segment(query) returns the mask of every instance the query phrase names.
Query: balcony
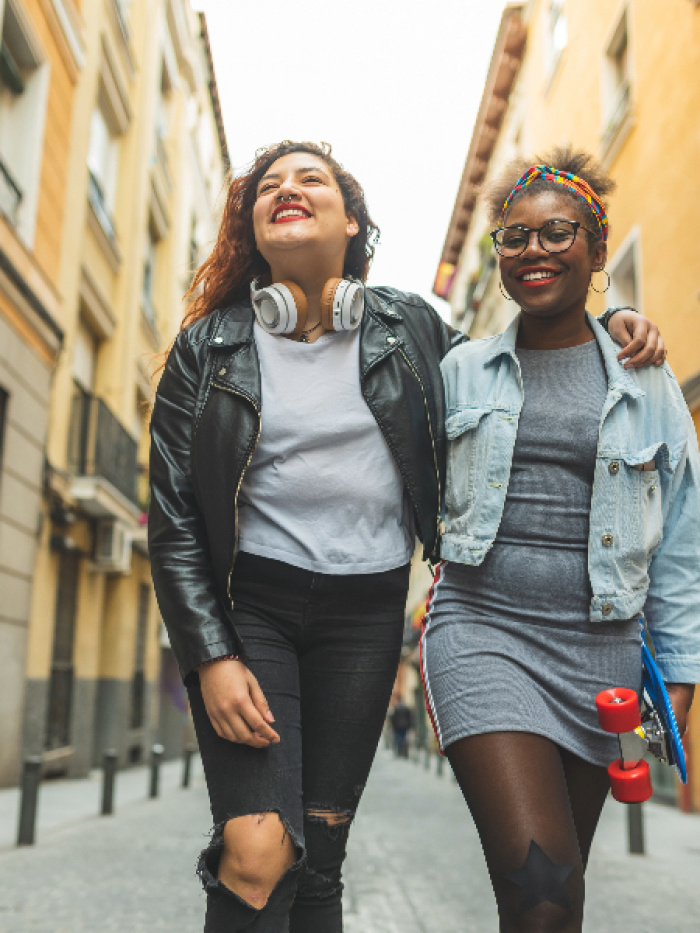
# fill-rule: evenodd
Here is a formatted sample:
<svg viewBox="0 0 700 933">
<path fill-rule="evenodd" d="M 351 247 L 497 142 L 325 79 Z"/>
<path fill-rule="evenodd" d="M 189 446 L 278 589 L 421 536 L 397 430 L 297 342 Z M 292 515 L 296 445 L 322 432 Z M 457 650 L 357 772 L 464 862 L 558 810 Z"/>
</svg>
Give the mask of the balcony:
<svg viewBox="0 0 700 933">
<path fill-rule="evenodd" d="M 103 400 L 76 386 L 71 409 L 68 450 L 68 470 L 73 476 L 70 493 L 81 505 L 86 513 L 98 518 L 109 517 L 118 518 L 132 525 L 138 522 L 140 511 L 138 504 L 137 442 L 114 415 Z"/>
<path fill-rule="evenodd" d="M 1 159 L 0 160 L 0 213 L 5 216 L 12 225 L 16 227 L 18 216 L 19 207 L 22 199 L 22 191 Z"/>
</svg>

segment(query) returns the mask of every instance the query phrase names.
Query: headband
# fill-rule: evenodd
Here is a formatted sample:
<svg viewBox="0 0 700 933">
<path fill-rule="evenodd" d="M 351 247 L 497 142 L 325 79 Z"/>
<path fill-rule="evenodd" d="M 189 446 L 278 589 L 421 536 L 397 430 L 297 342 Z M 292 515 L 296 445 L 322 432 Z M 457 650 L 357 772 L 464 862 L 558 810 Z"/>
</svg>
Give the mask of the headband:
<svg viewBox="0 0 700 933">
<path fill-rule="evenodd" d="M 585 180 L 572 173 L 564 172 L 549 166 L 539 164 L 531 167 L 520 177 L 505 201 L 501 214 L 501 220 L 517 192 L 524 188 L 536 179 L 541 178 L 546 181 L 559 184 L 575 193 L 579 198 L 585 202 L 593 214 L 600 229 L 603 241 L 607 241 L 608 229 L 608 223 L 606 211 L 604 204 Z"/>
</svg>

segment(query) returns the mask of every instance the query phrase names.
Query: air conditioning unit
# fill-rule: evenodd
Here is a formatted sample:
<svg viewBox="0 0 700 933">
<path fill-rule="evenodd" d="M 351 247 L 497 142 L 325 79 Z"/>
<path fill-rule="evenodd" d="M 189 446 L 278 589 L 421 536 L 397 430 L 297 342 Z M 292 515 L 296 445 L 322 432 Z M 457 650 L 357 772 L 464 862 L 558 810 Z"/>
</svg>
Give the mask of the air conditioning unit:
<svg viewBox="0 0 700 933">
<path fill-rule="evenodd" d="M 129 530 L 123 523 L 113 519 L 103 519 L 98 521 L 96 531 L 94 561 L 97 568 L 105 572 L 126 574 L 131 570 L 131 552 L 132 546 Z"/>
</svg>

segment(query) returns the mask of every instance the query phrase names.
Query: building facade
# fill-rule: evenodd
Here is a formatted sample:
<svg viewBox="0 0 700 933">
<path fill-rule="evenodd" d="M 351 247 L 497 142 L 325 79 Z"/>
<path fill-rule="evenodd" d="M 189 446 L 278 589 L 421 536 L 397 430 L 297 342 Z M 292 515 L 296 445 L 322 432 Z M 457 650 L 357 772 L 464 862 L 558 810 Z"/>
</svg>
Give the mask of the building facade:
<svg viewBox="0 0 700 933">
<path fill-rule="evenodd" d="M 513 156 L 541 155 L 554 145 L 570 143 L 589 151 L 601 161 L 618 184 L 609 202 L 610 232 L 607 267 L 611 286 L 605 295 L 591 293 L 589 307 L 594 314 L 609 306 L 632 305 L 659 323 L 669 350 L 669 361 L 682 387 L 697 428 L 700 424 L 700 242 L 688 233 L 697 219 L 700 183 L 695 167 L 700 151 L 697 116 L 700 111 L 700 5 L 694 0 L 668 0 L 662 12 L 649 0 L 529 0 L 509 5 L 504 12 L 435 283 L 435 292 L 450 301 L 453 322 L 474 338 L 500 332 L 514 315 L 514 306 L 499 294 L 497 266 L 488 235 L 490 227 L 478 198 L 479 185 L 490 182 Z M 693 709 L 687 736 L 691 775 L 688 787 L 678 791 L 669 770 L 659 767 L 654 777 L 657 791 L 687 808 L 700 809 L 700 767 L 691 766 L 700 751 L 700 713 Z M 602 275 L 595 287 L 603 289 L 607 281 Z"/>
<path fill-rule="evenodd" d="M 71 4 L 0 0 L 0 549 L 0 650 L 4 667 L 0 698 L 0 785 L 16 781 L 22 737 L 23 704 L 32 586 L 38 539 L 41 533 L 46 438 L 54 374 L 65 340 L 64 310 L 61 298 L 62 233 L 67 215 L 66 190 L 70 159 L 70 126 L 84 55 L 76 8 Z"/>
<path fill-rule="evenodd" d="M 14 19 L 45 16 L 44 45 L 57 44 L 56 56 L 67 73 L 61 83 L 60 106 L 49 101 L 44 143 L 46 170 L 38 185 L 35 251 L 46 282 L 53 286 L 53 352 L 46 351 L 43 420 L 28 410 L 14 415 L 11 397 L 5 437 L 13 439 L 13 418 L 24 418 L 25 447 L 34 435 L 31 483 L 35 500 L 25 508 L 33 553 L 25 559 L 28 570 L 23 645 L 17 647 L 12 734 L 0 736 L 0 747 L 8 751 L 0 783 L 15 781 L 22 755 L 41 754 L 46 772 L 83 776 L 107 748 L 116 748 L 121 765 L 141 760 L 156 737 L 175 751 L 184 731 L 184 699 L 154 600 L 146 544 L 148 421 L 152 371 L 177 331 L 193 266 L 216 234 L 217 206 L 228 162 L 206 25 L 186 0 L 107 0 L 78 4 L 72 0 L 4 0 Z M 3 459 L 2 496 L 7 469 L 16 484 L 9 445 Z M 47 84 L 50 91 L 59 74 L 51 62 Z M 0 154 L 5 162 L 3 125 L 0 109 Z M 42 219 L 43 200 L 55 214 Z M 1 74 L 5 81 L 5 40 Z"/>
</svg>

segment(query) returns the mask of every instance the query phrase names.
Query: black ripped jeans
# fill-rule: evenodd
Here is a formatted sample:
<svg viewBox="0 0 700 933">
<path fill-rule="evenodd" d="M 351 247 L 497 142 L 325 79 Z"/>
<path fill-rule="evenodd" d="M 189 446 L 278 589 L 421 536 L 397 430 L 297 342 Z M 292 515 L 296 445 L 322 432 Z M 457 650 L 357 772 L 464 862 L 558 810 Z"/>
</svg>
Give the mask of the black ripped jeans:
<svg viewBox="0 0 700 933">
<path fill-rule="evenodd" d="M 248 659 L 273 712 L 281 742 L 262 750 L 226 741 L 216 734 L 205 711 L 197 676 L 188 679 L 188 691 L 208 787 L 215 828 L 210 846 L 201 855 L 198 871 L 208 895 L 205 933 L 342 933 L 341 874 L 350 822 L 355 812 L 376 751 L 396 673 L 402 639 L 409 566 L 381 573 L 346 576 L 313 573 L 273 560 L 242 553 L 237 556 L 233 580 L 234 621 Z M 299 859 L 280 880 L 264 908 L 257 910 L 217 881 L 224 823 L 233 817 L 277 811 L 295 845 Z M 332 826 L 314 812 L 336 813 L 344 822 Z"/>
</svg>

